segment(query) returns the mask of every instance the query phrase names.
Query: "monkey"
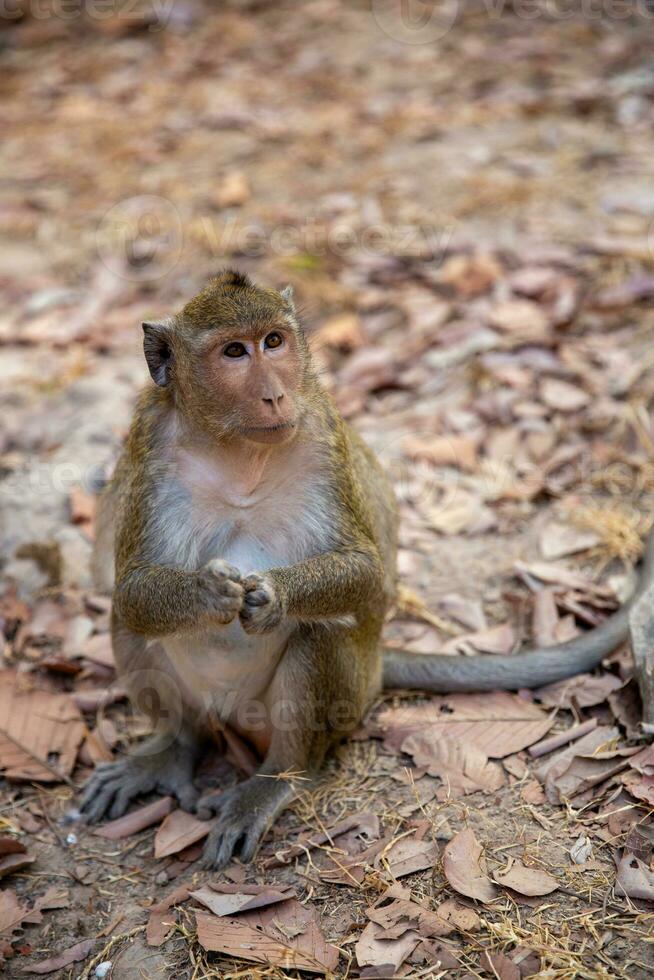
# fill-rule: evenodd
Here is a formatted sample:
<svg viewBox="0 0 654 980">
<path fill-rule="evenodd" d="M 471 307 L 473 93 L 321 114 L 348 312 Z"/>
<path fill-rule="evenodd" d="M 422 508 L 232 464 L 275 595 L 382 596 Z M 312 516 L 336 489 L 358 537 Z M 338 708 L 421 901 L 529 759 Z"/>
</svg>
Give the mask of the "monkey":
<svg viewBox="0 0 654 980">
<path fill-rule="evenodd" d="M 246 274 L 224 269 L 173 317 L 143 323 L 144 354 L 153 383 L 140 396 L 124 450 L 100 505 L 95 562 L 113 588 L 111 631 L 118 676 L 135 704 L 149 716 L 154 733 L 127 756 L 98 767 L 83 791 L 79 809 L 88 822 L 121 816 L 134 798 L 155 790 L 176 797 L 182 807 L 206 818 L 217 815 L 204 847 L 203 866 L 220 869 L 235 856 L 249 862 L 272 823 L 297 792 L 297 779 L 315 779 L 331 747 L 356 727 L 383 687 L 441 693 L 536 687 L 592 668 L 627 636 L 628 605 L 597 628 L 561 645 L 505 656 L 459 657 L 417 654 L 381 646 L 382 627 L 396 595 L 397 507 L 393 489 L 374 453 L 343 419 L 317 375 L 289 286 L 280 292 L 253 284 Z M 194 770 L 205 746 L 221 727 L 228 726 L 254 746 L 262 762 L 256 773 L 228 790 L 212 789 L 201 797 L 194 783 Z M 654 548 L 649 540 L 642 582 L 653 580 Z"/>
</svg>

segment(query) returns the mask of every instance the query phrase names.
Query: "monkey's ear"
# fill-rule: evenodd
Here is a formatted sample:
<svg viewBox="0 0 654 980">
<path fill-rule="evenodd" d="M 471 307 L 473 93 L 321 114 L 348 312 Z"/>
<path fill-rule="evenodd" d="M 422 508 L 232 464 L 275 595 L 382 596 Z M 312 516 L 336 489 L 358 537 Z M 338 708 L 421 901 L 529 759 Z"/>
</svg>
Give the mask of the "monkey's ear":
<svg viewBox="0 0 654 980">
<path fill-rule="evenodd" d="M 166 323 L 150 322 L 142 322 L 144 334 L 144 355 L 152 378 L 159 387 L 166 387 L 171 381 L 172 350 L 169 327 Z"/>
<path fill-rule="evenodd" d="M 293 297 L 293 288 L 291 285 L 287 285 L 280 293 L 280 294 L 283 299 L 292 312 L 295 313 L 295 307 Z"/>
</svg>

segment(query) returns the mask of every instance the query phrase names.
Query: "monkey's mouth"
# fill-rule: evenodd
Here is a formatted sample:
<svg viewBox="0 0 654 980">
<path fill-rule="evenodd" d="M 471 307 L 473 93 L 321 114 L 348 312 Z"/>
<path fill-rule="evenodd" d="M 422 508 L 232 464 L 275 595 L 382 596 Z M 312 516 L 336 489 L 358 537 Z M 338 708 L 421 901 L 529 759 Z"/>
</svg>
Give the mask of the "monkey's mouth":
<svg viewBox="0 0 654 980">
<path fill-rule="evenodd" d="M 272 425 L 264 426 L 253 426 L 245 427 L 241 430 L 245 436 L 255 441 L 264 442 L 276 442 L 285 440 L 296 428 L 296 420 L 290 420 Z"/>
<path fill-rule="evenodd" d="M 246 434 L 255 433 L 264 433 L 264 434 L 287 430 L 295 428 L 295 421 L 289 421 L 287 422 L 280 423 L 270 426 L 255 426 L 247 427 L 243 430 Z"/>
</svg>

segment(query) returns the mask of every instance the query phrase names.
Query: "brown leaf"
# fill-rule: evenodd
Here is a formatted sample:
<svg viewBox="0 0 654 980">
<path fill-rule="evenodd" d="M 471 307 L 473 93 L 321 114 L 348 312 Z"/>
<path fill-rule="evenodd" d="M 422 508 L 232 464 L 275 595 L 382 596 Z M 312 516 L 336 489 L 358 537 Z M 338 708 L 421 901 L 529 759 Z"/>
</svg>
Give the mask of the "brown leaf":
<svg viewBox="0 0 654 980">
<path fill-rule="evenodd" d="M 541 533 L 540 540 L 540 549 L 544 558 L 550 560 L 559 558 L 585 551 L 596 546 L 600 541 L 599 535 L 591 530 L 584 530 L 556 522 L 552 522 L 545 527 Z"/>
<path fill-rule="evenodd" d="M 616 889 L 617 894 L 629 896 L 631 898 L 654 901 L 654 873 L 645 863 L 630 852 L 625 851 L 619 863 L 617 872 Z"/>
<path fill-rule="evenodd" d="M 287 969 L 299 969 L 322 974 L 335 970 L 338 960 L 338 948 L 327 943 L 320 927 L 318 914 L 315 908 L 301 905 L 295 898 L 268 907 L 244 912 L 236 918 L 216 916 L 199 912 L 196 917 L 199 944 L 206 950 L 220 952 L 256 963 L 263 963 Z"/>
<path fill-rule="evenodd" d="M 546 802 L 546 796 L 540 784 L 535 780 L 530 780 L 524 784 L 520 792 L 521 799 L 526 803 L 533 806 L 539 806 Z"/>
<path fill-rule="evenodd" d="M 555 597 L 555 591 L 551 588 L 544 588 L 535 593 L 533 604 L 532 629 L 534 640 L 538 646 L 550 646 L 558 642 L 556 633 L 559 622 L 559 617 Z"/>
<path fill-rule="evenodd" d="M 525 896 L 539 896 L 549 894 L 558 888 L 558 881 L 546 872 L 536 868 L 528 867 L 515 859 L 506 871 L 493 871 L 493 878 L 497 883 Z"/>
<path fill-rule="evenodd" d="M 588 707 L 603 703 L 609 695 L 622 687 L 624 682 L 613 674 L 604 673 L 600 675 L 582 674 L 535 689 L 534 696 L 546 705 L 554 707 L 571 707 L 574 699 L 579 707 Z"/>
<path fill-rule="evenodd" d="M 580 387 L 569 382 L 549 377 L 542 380 L 540 387 L 540 398 L 552 410 L 566 413 L 577 411 L 587 406 L 590 402 L 590 395 Z"/>
<path fill-rule="evenodd" d="M 30 865 L 35 861 L 34 857 L 28 855 L 24 847 L 20 844 L 20 850 L 11 852 L 5 852 L 0 858 L 0 878 L 1 878 L 11 873 L 22 869 Z"/>
<path fill-rule="evenodd" d="M 488 319 L 491 326 L 506 333 L 517 333 L 526 338 L 534 340 L 542 339 L 548 335 L 549 331 L 548 321 L 541 307 L 530 300 L 514 299 L 497 304 L 491 311 Z"/>
<path fill-rule="evenodd" d="M 146 941 L 149 946 L 157 947 L 162 945 L 176 920 L 176 913 L 170 910 L 176 905 L 185 902 L 190 896 L 190 890 L 187 885 L 183 884 L 174 889 L 168 896 L 150 907 L 150 913 L 146 929 Z"/>
<path fill-rule="evenodd" d="M 462 933 L 467 933 L 477 931 L 481 926 L 481 922 L 479 917 L 475 910 L 461 903 L 455 899 L 448 899 L 438 907 L 438 915 L 448 923 L 452 925 L 454 929 Z"/>
<path fill-rule="evenodd" d="M 486 628 L 478 631 L 453 638 L 447 641 L 442 648 L 444 652 L 456 652 L 467 653 L 476 652 L 502 654 L 509 654 L 514 648 L 516 644 L 516 634 L 511 624 L 505 623 Z"/>
<path fill-rule="evenodd" d="M 349 352 L 363 346 L 364 338 L 359 317 L 353 313 L 343 313 L 330 318 L 321 325 L 311 336 L 311 347 L 317 350 L 324 346 L 338 349 L 345 352 Z"/>
<path fill-rule="evenodd" d="M 223 883 L 212 883 L 189 893 L 192 897 L 207 907 L 210 911 L 219 916 L 234 915 L 241 912 L 264 907 L 294 898 L 296 894 L 293 888 L 288 887 L 280 889 L 264 885 L 231 885 Z"/>
<path fill-rule="evenodd" d="M 443 855 L 443 870 L 452 887 L 461 894 L 485 903 L 493 901 L 497 895 L 497 890 L 488 876 L 482 849 L 472 830 L 469 828 L 456 834 L 445 847 Z"/>
<path fill-rule="evenodd" d="M 20 927 L 24 919 L 31 911 L 28 907 L 21 904 L 13 890 L 9 889 L 0 890 L 0 938 L 11 938 L 12 934 Z"/>
<path fill-rule="evenodd" d="M 277 852 L 273 858 L 265 859 L 264 863 L 265 867 L 274 867 L 288 863 L 297 856 L 326 844 L 333 845 L 340 848 L 344 834 L 352 835 L 356 838 L 361 837 L 371 840 L 380 838 L 379 821 L 376 815 L 368 811 L 363 812 L 347 817 L 320 833 L 311 833 L 299 838 L 297 843 Z"/>
<path fill-rule="evenodd" d="M 385 938 L 385 929 L 374 922 L 368 922 L 355 946 L 355 953 L 358 965 L 362 968 L 361 977 L 379 978 L 394 977 L 402 964 L 417 946 L 420 939 L 418 933 L 412 930 L 405 932 L 400 938 L 394 939 Z"/>
<path fill-rule="evenodd" d="M 508 957 L 501 953 L 492 953 L 488 951 L 484 951 L 481 956 L 480 963 L 482 967 L 498 980 L 520 980 L 521 976 L 521 972 L 518 966 Z"/>
<path fill-rule="evenodd" d="M 67 694 L 59 694 L 48 691 L 27 688 L 24 677 L 11 670 L 0 671 L 0 767 L 7 779 L 30 780 L 49 782 L 61 780 L 70 773 L 76 760 L 77 752 L 85 733 L 85 725 L 79 711 Z"/>
<path fill-rule="evenodd" d="M 424 460 L 435 466 L 450 466 L 473 472 L 477 466 L 477 457 L 478 441 L 468 436 L 460 435 L 445 435 L 428 438 L 416 436 L 407 436 L 404 441 L 403 448 L 408 457 L 414 460 Z"/>
<path fill-rule="evenodd" d="M 80 942 L 66 950 L 57 956 L 45 960 L 33 965 L 24 968 L 24 972 L 40 974 L 47 974 L 66 967 L 72 964 L 83 960 L 87 958 L 96 943 L 96 939 L 88 939 Z"/>
<path fill-rule="evenodd" d="M 202 821 L 190 814 L 178 809 L 171 812 L 164 820 L 156 832 L 154 842 L 154 858 L 161 858 L 176 854 L 207 836 L 215 821 Z"/>
<path fill-rule="evenodd" d="M 444 614 L 451 617 L 469 629 L 477 632 L 485 630 L 488 626 L 481 601 L 464 597 L 456 593 L 451 593 L 438 599 L 438 605 Z"/>
<path fill-rule="evenodd" d="M 623 777 L 623 783 L 626 789 L 635 797 L 642 800 L 654 808 L 654 776 L 640 775 L 636 773 L 629 773 Z"/>
<path fill-rule="evenodd" d="M 402 744 L 402 751 L 413 757 L 415 765 L 426 770 L 430 774 L 441 778 L 443 785 L 436 796 L 441 800 L 464 795 L 481 790 L 485 792 L 495 791 L 502 787 L 505 781 L 501 767 L 496 763 L 489 762 L 488 757 L 477 746 L 436 735 L 430 728 L 422 732 L 415 732 L 408 736 Z"/>
<path fill-rule="evenodd" d="M 404 837 L 391 846 L 385 853 L 384 858 L 389 867 L 390 872 L 396 879 L 421 870 L 434 867 L 438 860 L 438 847 L 434 842 L 427 840 L 420 840 L 410 837 Z"/>
<path fill-rule="evenodd" d="M 175 806 L 175 802 L 172 797 L 163 797 L 163 798 L 124 815 L 124 816 L 116 819 L 105 824 L 94 831 L 95 835 L 114 840 L 120 839 L 131 836 L 161 821 L 171 813 Z"/>
<path fill-rule="evenodd" d="M 416 731 L 431 731 L 436 738 L 447 738 L 476 747 L 491 758 L 501 758 L 519 751 L 537 741 L 551 728 L 554 719 L 548 716 L 537 706 L 513 694 L 498 691 L 481 694 L 457 694 L 432 698 L 421 703 L 384 708 L 376 719 L 386 745 L 399 752 L 406 737 Z"/>
</svg>

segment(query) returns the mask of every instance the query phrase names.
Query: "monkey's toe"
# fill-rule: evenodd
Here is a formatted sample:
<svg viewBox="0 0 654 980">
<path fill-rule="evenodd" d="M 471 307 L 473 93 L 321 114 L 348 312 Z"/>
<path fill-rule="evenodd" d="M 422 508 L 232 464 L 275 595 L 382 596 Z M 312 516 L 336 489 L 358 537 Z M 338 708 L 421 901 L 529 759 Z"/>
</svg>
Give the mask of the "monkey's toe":
<svg viewBox="0 0 654 980">
<path fill-rule="evenodd" d="M 219 812 L 218 821 L 210 833 L 204 848 L 200 865 L 206 869 L 219 869 L 227 865 L 238 854 L 243 861 L 248 862 L 253 859 L 262 841 L 278 813 L 293 795 L 291 787 L 282 781 L 255 776 L 222 794 L 214 794 L 201 800 L 197 812 Z"/>
<path fill-rule="evenodd" d="M 122 816 L 135 798 L 156 790 L 162 793 L 175 796 L 184 810 L 191 811 L 195 809 L 199 794 L 192 782 L 192 766 L 188 753 L 171 746 L 165 754 L 139 757 L 132 756 L 99 766 L 86 784 L 81 797 L 79 807 L 83 819 L 88 823 L 95 823 L 107 817 L 113 819 Z"/>
</svg>

